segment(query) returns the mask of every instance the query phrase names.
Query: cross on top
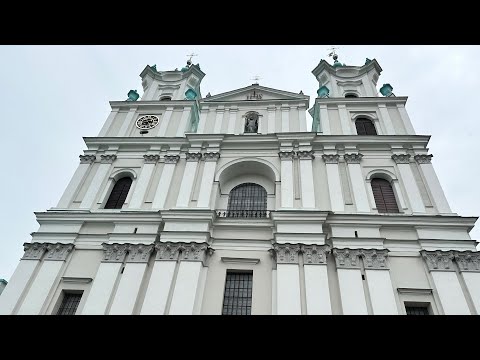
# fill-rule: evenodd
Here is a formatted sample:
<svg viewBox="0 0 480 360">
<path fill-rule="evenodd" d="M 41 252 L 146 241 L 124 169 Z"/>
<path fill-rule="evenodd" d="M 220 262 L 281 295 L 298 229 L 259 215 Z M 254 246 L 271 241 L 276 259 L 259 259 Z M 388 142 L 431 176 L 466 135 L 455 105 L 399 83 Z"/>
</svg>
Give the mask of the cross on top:
<svg viewBox="0 0 480 360">
<path fill-rule="evenodd" d="M 328 50 L 332 51 L 327 55 L 330 56 L 337 56 L 336 52 L 334 51 L 340 49 L 337 47 L 333 47 L 333 46 L 327 49 Z"/>
<path fill-rule="evenodd" d="M 185 55 L 190 57 L 189 58 L 188 61 L 191 62 L 192 58 L 192 57 L 197 56 L 199 55 L 197 54 L 192 53 L 193 54 Z"/>
<path fill-rule="evenodd" d="M 258 80 L 259 80 L 262 78 L 260 77 L 257 75 L 258 76 L 254 76 L 251 80 L 255 80 L 255 84 L 258 84 Z"/>
</svg>

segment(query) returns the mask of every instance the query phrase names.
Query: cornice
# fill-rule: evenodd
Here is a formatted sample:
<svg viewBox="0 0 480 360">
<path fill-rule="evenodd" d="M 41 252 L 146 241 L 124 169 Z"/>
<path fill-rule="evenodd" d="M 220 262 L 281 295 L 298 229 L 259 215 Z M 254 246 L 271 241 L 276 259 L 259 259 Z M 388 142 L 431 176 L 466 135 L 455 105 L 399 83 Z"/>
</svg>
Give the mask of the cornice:
<svg viewBox="0 0 480 360">
<path fill-rule="evenodd" d="M 140 108 L 144 108 L 142 109 L 156 107 L 163 109 L 162 110 L 168 107 L 177 107 L 181 108 L 189 106 L 194 106 L 196 102 L 195 100 L 171 100 L 167 102 L 163 101 L 155 100 L 139 100 L 135 101 L 111 101 L 109 102 L 112 109 L 115 108 L 123 109 Z"/>
<path fill-rule="evenodd" d="M 390 97 L 368 97 L 346 98 L 342 97 L 316 98 L 315 101 L 315 105 L 319 104 L 334 105 L 348 104 L 353 105 L 360 105 L 371 104 L 375 105 L 380 104 L 400 104 L 405 105 L 408 99 L 408 96 L 392 96 Z"/>
</svg>

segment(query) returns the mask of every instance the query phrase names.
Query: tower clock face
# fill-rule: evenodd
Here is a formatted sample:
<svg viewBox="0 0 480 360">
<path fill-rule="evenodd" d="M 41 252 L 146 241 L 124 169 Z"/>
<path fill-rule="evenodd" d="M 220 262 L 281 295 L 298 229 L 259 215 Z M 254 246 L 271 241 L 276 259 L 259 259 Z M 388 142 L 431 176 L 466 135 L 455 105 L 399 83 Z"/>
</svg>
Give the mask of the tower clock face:
<svg viewBox="0 0 480 360">
<path fill-rule="evenodd" d="M 146 130 L 154 128 L 158 124 L 159 120 L 158 116 L 152 115 L 145 115 L 136 120 L 136 127 L 142 130 Z"/>
</svg>

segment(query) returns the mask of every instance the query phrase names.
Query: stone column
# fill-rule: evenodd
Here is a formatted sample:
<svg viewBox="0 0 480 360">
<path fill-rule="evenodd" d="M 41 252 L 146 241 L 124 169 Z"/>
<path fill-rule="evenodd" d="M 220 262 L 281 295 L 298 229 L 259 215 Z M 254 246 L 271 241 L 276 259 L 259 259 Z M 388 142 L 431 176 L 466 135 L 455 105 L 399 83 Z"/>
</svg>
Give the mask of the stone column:
<svg viewBox="0 0 480 360">
<path fill-rule="evenodd" d="M 394 291 L 393 287 L 387 262 L 388 250 L 386 249 L 362 249 L 361 252 L 364 258 L 364 265 L 367 283 L 374 315 L 398 315 L 398 309 L 396 303 Z"/>
<path fill-rule="evenodd" d="M 229 110 L 228 130 L 227 131 L 228 134 L 234 134 L 235 132 L 236 124 L 236 120 L 238 109 L 239 108 L 235 108 L 231 107 Z"/>
<path fill-rule="evenodd" d="M 131 315 L 133 312 L 138 294 L 151 253 L 153 251 L 154 245 L 134 244 L 128 244 L 128 254 L 126 258 L 126 264 L 117 289 L 109 314 L 114 315 Z"/>
<path fill-rule="evenodd" d="M 297 155 L 299 159 L 300 174 L 301 190 L 302 208 L 315 208 L 315 189 L 313 179 L 313 172 L 312 161 L 314 158 L 313 151 L 298 151 Z"/>
<path fill-rule="evenodd" d="M 290 108 L 288 105 L 282 104 L 281 109 L 281 132 L 288 132 L 290 131 L 289 120 L 289 116 Z"/>
<path fill-rule="evenodd" d="M 268 133 L 276 133 L 275 125 L 276 123 L 275 119 L 276 115 L 276 107 L 274 106 L 269 106 L 268 108 L 267 106 L 268 116 Z"/>
<path fill-rule="evenodd" d="M 460 273 L 464 281 L 478 315 L 480 312 L 480 252 L 465 251 L 461 252 L 456 251 L 454 254 L 455 260 L 459 268 Z"/>
<path fill-rule="evenodd" d="M 128 208 L 134 209 L 138 209 L 142 207 L 144 198 L 154 170 L 157 163 L 160 157 L 159 155 L 144 155 L 144 164 L 133 193 Z"/>
<path fill-rule="evenodd" d="M 404 104 L 397 104 L 397 108 L 399 112 L 407 133 L 409 135 L 414 135 L 416 134 L 410 119 L 406 110 Z"/>
<path fill-rule="evenodd" d="M 73 200 L 76 193 L 86 177 L 91 166 L 96 160 L 96 155 L 79 155 L 80 163 L 75 172 L 63 194 L 57 205 L 57 208 L 67 208 Z"/>
<path fill-rule="evenodd" d="M 40 263 L 42 257 L 46 250 L 46 244 L 42 243 L 24 243 L 24 254 L 14 272 L 9 282 L 0 297 L 0 315 L 12 315 L 23 294 L 26 290 L 36 270 Z"/>
<path fill-rule="evenodd" d="M 203 134 L 205 131 L 206 123 L 209 110 L 209 109 L 208 105 L 207 107 L 204 107 L 201 109 L 199 123 L 197 129 L 197 133 L 199 134 Z"/>
<path fill-rule="evenodd" d="M 304 262 L 305 284 L 306 308 L 306 313 L 309 315 L 331 315 L 332 313 L 329 290 L 326 255 L 329 251 L 328 245 L 302 245 L 303 258 Z"/>
<path fill-rule="evenodd" d="M 186 130 L 189 123 L 189 119 L 191 114 L 191 110 L 190 107 L 184 107 L 183 110 L 182 116 L 176 132 L 176 137 L 183 137 L 185 133 L 185 129 Z"/>
<path fill-rule="evenodd" d="M 298 106 L 298 111 L 299 127 L 299 131 L 302 132 L 307 132 L 306 115 L 306 107 L 302 104 Z"/>
<path fill-rule="evenodd" d="M 319 109 L 320 121 L 322 133 L 324 135 L 331 135 L 328 112 L 327 106 L 326 104 L 324 105 L 319 105 Z"/>
<path fill-rule="evenodd" d="M 277 315 L 301 315 L 301 309 L 300 276 L 299 261 L 298 259 L 301 248 L 299 244 L 287 244 L 276 244 L 273 246 L 277 267 L 277 281 L 276 288 L 277 292 L 276 296 L 277 300 Z"/>
<path fill-rule="evenodd" d="M 217 134 L 221 132 L 221 129 L 223 120 L 224 112 L 224 108 L 222 107 L 216 109 L 216 115 L 215 122 L 214 126 L 213 133 Z"/>
<path fill-rule="evenodd" d="M 278 153 L 281 161 L 281 208 L 293 208 L 293 201 L 294 197 L 293 186 L 293 163 L 294 151 L 281 151 Z"/>
<path fill-rule="evenodd" d="M 331 204 L 332 211 L 344 211 L 344 202 L 340 176 L 338 165 L 339 155 L 335 154 L 326 154 L 321 156 L 326 164 L 327 178 Z"/>
<path fill-rule="evenodd" d="M 433 167 L 431 163 L 431 159 L 434 155 L 415 155 L 414 158 L 417 163 L 418 163 L 420 170 L 423 174 L 431 193 L 438 212 L 442 214 L 451 214 L 452 212 L 449 205 L 437 176 Z"/>
<path fill-rule="evenodd" d="M 168 194 L 170 187 L 176 164 L 177 164 L 180 158 L 179 155 L 164 155 L 164 165 L 160 179 L 158 184 L 156 190 L 152 205 L 152 209 L 163 209 L 165 204 L 166 198 Z"/>
<path fill-rule="evenodd" d="M 42 309 L 46 300 L 50 293 L 54 284 L 57 280 L 63 267 L 65 261 L 69 253 L 73 250 L 74 246 L 73 244 L 64 244 L 59 243 L 55 244 L 46 244 L 46 253 L 43 259 L 43 262 L 19 310 L 18 315 L 34 315 L 41 314 Z"/>
<path fill-rule="evenodd" d="M 112 108 L 112 110 L 107 119 L 105 123 L 100 131 L 98 135 L 98 137 L 105 137 L 107 134 L 115 117 L 117 116 L 119 109 L 120 108 Z"/>
<path fill-rule="evenodd" d="M 361 251 L 358 249 L 338 249 L 334 248 L 333 253 L 335 260 L 337 269 L 343 312 L 344 315 L 367 315 L 368 313 L 364 289 L 363 288 L 360 259 Z"/>
<path fill-rule="evenodd" d="M 360 164 L 363 154 L 357 153 L 359 154 L 345 154 L 344 157 L 346 163 L 350 178 L 352 188 L 355 200 L 356 208 L 358 212 L 370 212 L 371 208 L 369 203 L 366 185 Z"/>
<path fill-rule="evenodd" d="M 345 104 L 340 104 L 338 105 L 340 121 L 342 131 L 342 135 L 352 135 L 351 122 Z"/>
<path fill-rule="evenodd" d="M 410 167 L 410 154 L 395 154 L 391 157 L 396 163 L 403 181 L 411 207 L 412 212 L 417 213 L 424 213 L 426 212 L 420 192 L 414 176 L 412 171 Z"/>
<path fill-rule="evenodd" d="M 200 301 L 203 299 L 197 299 L 197 292 L 203 292 L 199 287 L 199 282 L 201 270 L 205 263 L 206 258 L 213 250 L 209 248 L 207 243 L 191 243 L 187 244 L 181 243 L 180 246 L 180 263 L 177 275 L 170 308 L 169 314 L 176 315 L 191 315 L 194 311 L 196 301 Z"/>
<path fill-rule="evenodd" d="M 386 107 L 386 104 L 378 104 L 381 117 L 386 133 L 385 135 L 396 135 L 396 133 L 390 116 Z"/>
<path fill-rule="evenodd" d="M 137 106 L 135 106 L 130 109 L 125 118 L 118 132 L 117 137 L 126 137 L 128 136 L 127 132 L 130 127 L 133 123 L 133 120 L 137 110 Z"/>
<path fill-rule="evenodd" d="M 209 152 L 203 154 L 204 161 L 205 161 L 203 173 L 203 178 L 202 176 L 197 206 L 198 207 L 203 207 L 210 208 L 210 201 L 215 173 L 216 166 L 217 162 L 220 157 L 220 152 Z"/>
<path fill-rule="evenodd" d="M 186 152 L 186 164 L 177 200 L 176 207 L 189 207 L 189 204 L 194 182 L 196 178 L 196 172 L 199 160 L 201 159 L 202 155 L 201 153 L 192 153 Z"/>
<path fill-rule="evenodd" d="M 445 315 L 471 315 L 470 311 L 455 270 L 453 263 L 454 255 L 454 251 L 442 251 L 438 250 L 434 251 L 421 250 L 421 254 L 425 261 L 429 271 L 432 277 L 442 305 Z"/>
<path fill-rule="evenodd" d="M 98 168 L 80 205 L 80 208 L 90 209 L 94 203 L 97 197 L 99 191 L 113 163 L 116 159 L 118 155 L 101 155 L 101 163 Z"/>
<path fill-rule="evenodd" d="M 127 244 L 111 244 L 103 243 L 103 259 L 96 274 L 90 291 L 82 312 L 83 315 L 104 315 L 105 313 L 114 289 L 115 284 L 120 272 L 127 253 Z"/>
<path fill-rule="evenodd" d="M 160 137 L 165 137 L 169 123 L 173 113 L 174 109 L 174 107 L 167 107 L 165 112 L 163 116 L 160 121 L 160 125 L 155 136 Z"/>
</svg>

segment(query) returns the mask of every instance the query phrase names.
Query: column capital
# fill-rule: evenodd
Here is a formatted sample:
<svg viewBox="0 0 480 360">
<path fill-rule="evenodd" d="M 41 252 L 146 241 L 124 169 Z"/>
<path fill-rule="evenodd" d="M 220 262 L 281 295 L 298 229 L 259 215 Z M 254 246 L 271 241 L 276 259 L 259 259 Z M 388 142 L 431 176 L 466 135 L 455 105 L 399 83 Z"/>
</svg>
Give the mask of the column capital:
<svg viewBox="0 0 480 360">
<path fill-rule="evenodd" d="M 338 164 L 339 158 L 340 156 L 337 154 L 326 154 L 322 155 L 322 158 L 326 164 Z"/>
<path fill-rule="evenodd" d="M 337 268 L 354 269 L 360 269 L 360 262 L 359 258 L 361 255 L 361 249 L 351 249 L 347 248 L 341 249 L 333 248 L 332 252 L 335 258 L 336 266 Z"/>
<path fill-rule="evenodd" d="M 344 155 L 344 159 L 347 164 L 349 163 L 354 164 L 359 164 L 361 161 L 363 157 L 363 154 L 359 153 L 354 153 L 350 154 L 346 154 Z"/>
<path fill-rule="evenodd" d="M 309 150 L 311 151 L 297 151 L 297 157 L 302 160 L 311 160 L 315 158 L 313 150 Z"/>
<path fill-rule="evenodd" d="M 458 265 L 461 272 L 480 272 L 480 252 L 464 251 L 461 252 L 455 251 L 454 256 L 455 260 Z"/>
<path fill-rule="evenodd" d="M 79 155 L 80 163 L 83 164 L 90 164 L 95 162 L 96 158 L 96 156 L 94 155 Z"/>
<path fill-rule="evenodd" d="M 143 155 L 144 159 L 144 163 L 149 164 L 153 163 L 157 163 L 160 158 L 160 156 L 158 155 Z"/>
<path fill-rule="evenodd" d="M 175 164 L 179 161 L 180 157 L 179 155 L 166 155 L 165 154 L 164 159 L 165 164 Z"/>
<path fill-rule="evenodd" d="M 217 161 L 220 157 L 220 152 L 207 152 L 203 154 L 203 157 L 205 161 Z"/>
<path fill-rule="evenodd" d="M 180 243 L 164 242 L 157 242 L 156 244 L 155 242 L 155 247 L 156 251 L 157 251 L 155 260 L 158 261 L 175 261 L 179 258 L 179 253 Z"/>
<path fill-rule="evenodd" d="M 113 155 L 115 154 L 111 155 L 101 155 L 101 163 L 112 163 L 117 159 L 117 155 Z"/>
<path fill-rule="evenodd" d="M 124 259 L 125 259 L 128 248 L 128 244 L 123 244 L 113 243 L 115 244 L 102 243 L 103 249 L 103 258 L 102 262 L 106 262 L 123 263 Z"/>
<path fill-rule="evenodd" d="M 273 247 L 273 254 L 277 264 L 298 264 L 299 262 L 298 256 L 301 250 L 300 244 L 289 244 L 291 243 L 280 244 L 276 243 Z"/>
<path fill-rule="evenodd" d="M 310 245 L 301 245 L 301 250 L 303 254 L 304 264 L 307 265 L 326 265 L 326 254 L 330 252 L 330 249 L 328 245 L 317 245 L 314 244 Z"/>
<path fill-rule="evenodd" d="M 44 260 L 65 261 L 67 256 L 73 250 L 74 246 L 73 244 L 69 244 L 57 243 L 55 244 L 47 244 L 47 252 L 44 258 Z"/>
<path fill-rule="evenodd" d="M 426 263 L 429 271 L 455 271 L 455 268 L 453 267 L 454 251 L 443 251 L 439 250 L 433 251 L 421 250 L 420 252 Z"/>
<path fill-rule="evenodd" d="M 200 152 L 196 153 L 192 153 L 188 152 L 184 155 L 186 155 L 186 161 L 189 162 L 197 162 L 202 158 L 202 154 Z"/>
<path fill-rule="evenodd" d="M 154 245 L 152 244 L 147 245 L 143 244 L 128 244 L 127 251 L 128 249 L 128 255 L 126 258 L 126 262 L 133 263 L 145 263 L 149 261 L 150 255 L 154 248 Z"/>
<path fill-rule="evenodd" d="M 407 154 L 395 154 L 390 157 L 395 161 L 396 164 L 409 164 L 411 155 Z"/>
<path fill-rule="evenodd" d="M 388 249 L 362 249 L 361 252 L 364 258 L 364 265 L 365 269 L 372 269 L 387 270 L 389 269 L 386 260 L 388 256 Z"/>
<path fill-rule="evenodd" d="M 21 260 L 40 260 L 46 250 L 46 245 L 48 244 L 42 243 L 25 243 L 23 244 L 24 248 L 24 254 Z"/>
<path fill-rule="evenodd" d="M 295 152 L 293 151 L 280 151 L 278 154 L 281 160 L 290 160 L 294 158 Z"/>
<path fill-rule="evenodd" d="M 419 164 L 430 164 L 431 162 L 431 158 L 434 156 L 430 154 L 431 155 L 415 155 L 414 157 L 415 161 Z"/>
</svg>

